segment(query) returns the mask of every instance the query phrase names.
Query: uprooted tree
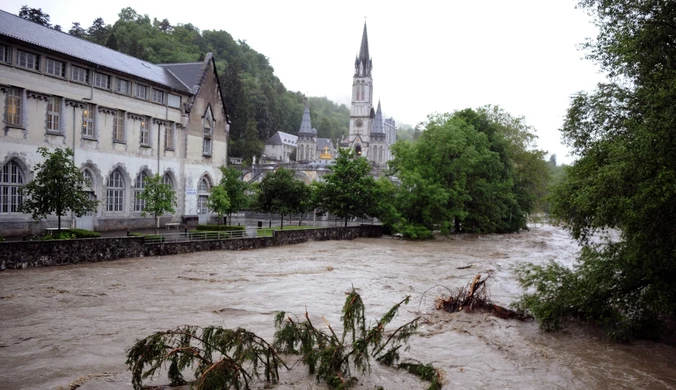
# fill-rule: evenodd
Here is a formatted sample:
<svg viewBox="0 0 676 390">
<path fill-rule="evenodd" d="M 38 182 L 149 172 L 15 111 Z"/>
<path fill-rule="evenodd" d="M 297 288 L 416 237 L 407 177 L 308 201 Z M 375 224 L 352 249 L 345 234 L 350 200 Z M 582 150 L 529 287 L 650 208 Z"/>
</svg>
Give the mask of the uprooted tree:
<svg viewBox="0 0 676 390">
<path fill-rule="evenodd" d="M 233 330 L 213 326 L 207 327 L 185 326 L 170 330 L 157 332 L 136 342 L 127 352 L 127 364 L 132 373 L 132 384 L 135 390 L 145 389 L 143 381 L 154 376 L 160 369 L 165 368 L 172 385 L 190 385 L 198 389 L 212 389 L 221 388 L 250 389 L 253 380 L 264 380 L 267 387 L 279 381 L 279 368 L 289 368 L 278 354 L 291 354 L 300 355 L 300 362 L 307 367 L 310 374 L 335 389 L 345 389 L 356 383 L 357 379 L 352 373 L 353 367 L 360 375 L 370 373 L 371 359 L 385 365 L 401 369 L 413 374 L 430 383 L 428 390 L 442 389 L 442 377 L 440 372 L 431 365 L 408 360 L 400 362 L 399 350 L 408 345 L 408 339 L 416 332 L 420 317 L 416 318 L 393 330 L 385 329 L 397 315 L 401 306 L 409 302 L 409 296 L 395 305 L 372 326 L 366 328 L 364 304 L 359 294 L 353 289 L 348 294 L 342 311 L 343 333 L 339 336 L 331 325 L 322 317 L 328 331 L 317 329 L 306 312 L 304 321 L 295 319 L 283 312 L 278 313 L 275 319 L 276 330 L 273 346 L 250 331 L 240 328 Z M 184 377 L 184 372 L 192 368 L 195 379 L 189 382 Z"/>
</svg>

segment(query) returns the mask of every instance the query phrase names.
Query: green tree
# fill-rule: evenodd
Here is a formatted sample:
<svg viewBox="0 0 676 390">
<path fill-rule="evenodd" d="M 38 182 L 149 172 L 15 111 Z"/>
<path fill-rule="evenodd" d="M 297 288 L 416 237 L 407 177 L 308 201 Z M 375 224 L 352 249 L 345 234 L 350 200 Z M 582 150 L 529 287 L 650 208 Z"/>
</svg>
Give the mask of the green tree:
<svg viewBox="0 0 676 390">
<path fill-rule="evenodd" d="M 350 218 L 365 218 L 369 216 L 375 216 L 378 202 L 377 195 L 377 189 L 375 180 L 371 175 L 371 166 L 364 157 L 355 157 L 352 149 L 340 148 L 334 165 L 330 166 L 331 173 L 325 175 L 320 182 L 315 182 L 314 201 L 317 209 L 329 212 L 345 220 L 346 227 Z"/>
<path fill-rule="evenodd" d="M 599 32 L 597 38 L 586 43 L 588 57 L 596 61 L 609 76 L 609 82 L 600 84 L 593 93 L 580 92 L 573 97 L 561 131 L 578 159 L 567 171 L 566 179 L 555 188 L 552 198 L 552 212 L 583 246 L 575 267 L 570 269 L 554 264 L 543 266 L 524 266 L 520 273 L 522 285 L 535 288 L 521 299 L 519 306 L 533 312 L 544 329 L 557 329 L 570 317 L 604 328 L 612 338 L 655 337 L 661 333 L 664 321 L 676 314 L 676 193 L 676 142 L 673 137 L 676 114 L 676 47 L 673 40 L 676 35 L 676 8 L 672 2 L 649 0 L 639 2 L 626 0 L 584 0 L 578 4 L 593 16 Z M 620 234 L 615 240 L 600 242 L 593 237 L 607 229 L 613 229 Z"/>
<path fill-rule="evenodd" d="M 87 36 L 89 40 L 100 45 L 104 45 L 108 41 L 111 29 L 110 26 L 106 25 L 103 19 L 99 17 L 94 20 L 92 24 L 87 30 Z"/>
<path fill-rule="evenodd" d="M 72 149 L 56 149 L 52 152 L 44 147 L 39 147 L 38 152 L 45 160 L 41 163 L 36 164 L 33 170 L 36 178 L 20 188 L 20 194 L 25 197 L 19 208 L 21 212 L 32 214 L 32 218 L 36 220 L 44 219 L 50 214 L 56 214 L 58 219 L 58 228 L 59 234 L 61 229 L 61 217 L 70 211 L 78 217 L 96 209 L 98 202 L 90 199 L 84 188 L 87 184 L 84 177 L 73 162 L 74 154 Z"/>
<path fill-rule="evenodd" d="M 156 233 L 159 233 L 159 217 L 166 213 L 174 213 L 176 205 L 177 205 L 175 192 L 170 184 L 164 183 L 162 176 L 157 174 L 147 178 L 145 183 L 144 190 L 139 194 L 139 198 L 145 202 L 145 204 L 141 216 L 151 215 L 155 217 L 156 227 Z"/>
<path fill-rule="evenodd" d="M 264 177 L 257 187 L 255 205 L 260 212 L 281 214 L 281 227 L 283 230 L 283 225 L 284 215 L 292 214 L 302 212 L 305 203 L 310 196 L 309 190 L 304 182 L 294 179 L 295 172 L 288 169 L 280 168 Z"/>
<path fill-rule="evenodd" d="M 31 8 L 25 5 L 23 5 L 20 10 L 18 16 L 22 18 L 26 19 L 39 24 L 46 27 L 51 27 L 50 19 L 50 15 L 44 12 L 43 12 L 41 8 Z"/>
<path fill-rule="evenodd" d="M 68 32 L 68 34 L 81 38 L 84 38 L 86 35 L 86 30 L 84 30 L 81 26 L 79 22 L 73 22 L 71 28 Z"/>
<path fill-rule="evenodd" d="M 219 185 L 212 188 L 210 195 L 209 194 L 207 205 L 208 209 L 214 211 L 218 215 L 219 219 L 228 213 L 231 205 L 226 189 L 221 185 Z"/>
<path fill-rule="evenodd" d="M 220 184 L 224 189 L 229 200 L 229 204 L 224 213 L 229 215 L 230 220 L 230 224 L 232 224 L 232 213 L 237 212 L 246 208 L 249 202 L 249 198 L 246 192 L 248 189 L 248 184 L 242 180 L 242 172 L 234 168 L 228 168 L 224 166 L 219 167 L 223 176 L 220 182 Z"/>
</svg>

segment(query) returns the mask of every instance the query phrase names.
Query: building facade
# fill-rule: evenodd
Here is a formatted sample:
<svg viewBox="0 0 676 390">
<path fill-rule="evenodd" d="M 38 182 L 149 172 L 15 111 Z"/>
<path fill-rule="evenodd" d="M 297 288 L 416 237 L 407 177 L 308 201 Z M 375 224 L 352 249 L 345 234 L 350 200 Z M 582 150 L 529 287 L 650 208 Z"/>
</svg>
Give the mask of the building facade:
<svg viewBox="0 0 676 390">
<path fill-rule="evenodd" d="M 220 181 L 219 166 L 226 164 L 229 125 L 213 56 L 209 52 L 203 61 L 194 63 L 155 65 L 0 11 L 0 107 L 3 111 L 0 139 L 0 235 L 33 234 L 55 225 L 56 216 L 39 223 L 33 221 L 29 215 L 17 212 L 22 199 L 18 188 L 33 179 L 32 167 L 42 159 L 36 148 L 73 148 L 76 163 L 90 183 L 90 196 L 100 202 L 96 211 L 70 222 L 77 227 L 99 230 L 129 229 L 154 226 L 154 218 L 141 216 L 145 204 L 138 197 L 148 176 L 158 174 L 176 190 L 178 207 L 175 214 L 165 216 L 162 220 L 180 222 L 184 216 L 207 222 L 210 215 L 205 203 L 211 187 Z M 61 219 L 68 222 L 70 216 Z"/>
</svg>

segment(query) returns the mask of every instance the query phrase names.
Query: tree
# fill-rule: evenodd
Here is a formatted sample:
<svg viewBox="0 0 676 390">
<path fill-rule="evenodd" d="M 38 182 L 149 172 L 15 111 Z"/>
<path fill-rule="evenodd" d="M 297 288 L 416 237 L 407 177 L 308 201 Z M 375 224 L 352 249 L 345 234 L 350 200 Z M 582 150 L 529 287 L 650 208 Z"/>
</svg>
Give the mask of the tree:
<svg viewBox="0 0 676 390">
<path fill-rule="evenodd" d="M 22 18 L 26 19 L 39 24 L 46 27 L 51 27 L 50 19 L 50 15 L 43 12 L 41 8 L 31 8 L 25 5 L 21 7 L 21 8 L 18 16 Z"/>
<path fill-rule="evenodd" d="M 283 230 L 283 220 L 285 215 L 301 212 L 304 204 L 310 196 L 309 190 L 305 183 L 294 179 L 294 171 L 288 169 L 280 168 L 273 172 L 266 175 L 258 185 L 255 204 L 257 209 L 266 213 L 275 213 L 281 215 L 281 227 Z"/>
<path fill-rule="evenodd" d="M 322 181 L 315 184 L 314 199 L 317 208 L 322 211 L 327 211 L 345 220 L 346 228 L 349 218 L 365 218 L 369 216 L 374 216 L 377 205 L 376 192 L 376 184 L 374 178 L 370 175 L 371 167 L 365 157 L 355 157 L 352 149 L 340 148 L 335 164 L 329 167 L 331 173 L 324 175 Z"/>
<path fill-rule="evenodd" d="M 228 168 L 224 166 L 219 167 L 223 176 L 220 182 L 220 186 L 223 187 L 229 200 L 229 204 L 226 208 L 224 214 L 228 214 L 230 220 L 230 224 L 232 224 L 232 213 L 237 212 L 246 208 L 249 202 L 249 198 L 246 192 L 248 189 L 248 184 L 241 179 L 241 171 L 234 168 Z"/>
<path fill-rule="evenodd" d="M 544 329 L 558 329 L 571 317 L 604 328 L 610 336 L 618 339 L 659 337 L 665 321 L 676 314 L 676 223 L 676 142 L 674 137 L 676 119 L 676 48 L 673 38 L 676 34 L 676 8 L 672 2 L 649 0 L 637 2 L 626 0 L 584 0 L 578 4 L 593 16 L 599 32 L 597 38 L 586 43 L 588 57 L 596 61 L 609 76 L 609 81 L 598 85 L 593 93 L 581 92 L 573 96 L 562 129 L 564 138 L 579 159 L 568 169 L 562 183 L 555 188 L 552 197 L 552 211 L 583 247 L 573 270 L 554 263 L 546 266 L 526 266 L 520 270 L 521 285 L 535 289 L 521 298 L 519 306 L 532 311 Z M 595 236 L 611 228 L 620 234 L 618 239 L 598 242 Z"/>
<path fill-rule="evenodd" d="M 90 199 L 84 189 L 87 184 L 84 177 L 73 162 L 74 154 L 72 149 L 56 149 L 52 152 L 44 147 L 39 147 L 38 152 L 46 161 L 36 164 L 33 170 L 36 178 L 20 188 L 20 194 L 25 197 L 19 208 L 20 212 L 31 213 L 33 219 L 38 220 L 46 218 L 50 214 L 56 214 L 58 219 L 58 228 L 59 234 L 61 229 L 61 217 L 71 211 L 75 216 L 79 217 L 90 211 L 94 211 L 98 205 L 98 201 Z"/>
<path fill-rule="evenodd" d="M 218 215 L 219 219 L 228 213 L 231 203 L 229 199 L 228 194 L 226 190 L 221 184 L 212 188 L 210 195 L 209 194 L 207 205 L 208 209 L 214 211 Z"/>
<path fill-rule="evenodd" d="M 139 194 L 139 198 L 145 202 L 145 205 L 141 214 L 142 216 L 151 215 L 155 217 L 156 225 L 156 234 L 159 234 L 159 217 L 166 213 L 174 213 L 176 205 L 177 206 L 175 192 L 170 184 L 164 183 L 163 177 L 158 174 L 150 177 L 147 177 L 143 191 Z"/>
<path fill-rule="evenodd" d="M 84 38 L 86 35 L 86 31 L 81 26 L 79 22 L 73 22 L 71 28 L 68 32 L 68 34 L 81 38 Z"/>
<path fill-rule="evenodd" d="M 86 34 L 89 40 L 100 45 L 104 45 L 108 41 L 111 29 L 110 26 L 106 25 L 103 19 L 99 17 L 94 20 L 92 24 L 87 30 Z"/>
</svg>

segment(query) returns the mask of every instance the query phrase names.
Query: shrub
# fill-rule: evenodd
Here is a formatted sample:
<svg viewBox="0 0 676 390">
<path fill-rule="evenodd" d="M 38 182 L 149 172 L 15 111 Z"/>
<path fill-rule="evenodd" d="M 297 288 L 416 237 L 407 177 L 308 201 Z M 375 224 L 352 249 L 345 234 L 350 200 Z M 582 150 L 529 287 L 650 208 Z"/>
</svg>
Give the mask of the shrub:
<svg viewBox="0 0 676 390">
<path fill-rule="evenodd" d="M 404 237 L 413 240 L 425 240 L 432 239 L 433 235 L 432 231 L 423 226 L 419 225 L 411 224 L 406 224 L 401 228 L 401 232 Z"/>
<path fill-rule="evenodd" d="M 84 229 L 67 229 L 67 231 L 73 234 L 74 234 L 75 238 L 97 238 L 101 236 L 101 234 L 97 232 L 91 231 Z"/>
<path fill-rule="evenodd" d="M 202 231 L 241 231 L 245 230 L 245 226 L 239 226 L 219 225 L 198 225 L 195 230 Z"/>
</svg>

